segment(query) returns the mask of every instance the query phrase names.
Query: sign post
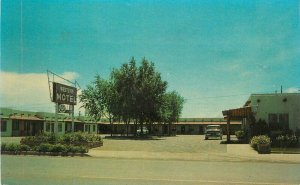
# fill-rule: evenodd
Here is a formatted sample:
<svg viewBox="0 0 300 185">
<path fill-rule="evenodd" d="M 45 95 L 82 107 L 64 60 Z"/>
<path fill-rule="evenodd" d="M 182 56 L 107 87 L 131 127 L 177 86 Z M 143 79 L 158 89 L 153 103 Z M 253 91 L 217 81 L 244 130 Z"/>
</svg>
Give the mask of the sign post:
<svg viewBox="0 0 300 185">
<path fill-rule="evenodd" d="M 52 101 L 55 102 L 55 113 L 56 121 L 54 129 L 57 134 L 58 128 L 58 115 L 59 109 L 62 110 L 64 106 L 62 105 L 65 104 L 69 105 L 69 114 L 71 115 L 72 119 L 72 125 L 71 129 L 73 133 L 74 131 L 74 105 L 78 104 L 77 103 L 77 89 L 75 85 L 75 87 L 69 86 L 55 82 L 53 82 L 53 96 Z"/>
</svg>

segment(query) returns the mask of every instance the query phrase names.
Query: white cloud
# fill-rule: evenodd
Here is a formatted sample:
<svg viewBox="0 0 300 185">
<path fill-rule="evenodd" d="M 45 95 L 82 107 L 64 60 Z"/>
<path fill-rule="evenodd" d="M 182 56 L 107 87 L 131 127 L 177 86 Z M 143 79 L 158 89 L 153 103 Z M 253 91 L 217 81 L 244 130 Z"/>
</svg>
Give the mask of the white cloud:
<svg viewBox="0 0 300 185">
<path fill-rule="evenodd" d="M 1 85 L 0 94 L 0 107 L 9 107 L 20 110 L 37 111 L 41 111 L 54 112 L 55 108 L 54 103 L 50 99 L 50 95 L 48 82 L 48 78 L 46 73 L 33 73 L 21 74 L 12 72 L 8 72 L 0 71 L 0 87 Z M 74 72 L 66 72 L 59 75 L 73 82 L 79 75 Z M 75 107 L 75 113 L 77 113 L 80 106 L 78 103 Z M 62 82 L 56 76 L 53 81 Z M 52 82 L 53 77 L 49 78 Z"/>
<path fill-rule="evenodd" d="M 299 88 L 293 87 L 291 87 L 287 89 L 283 92 L 290 93 L 298 93 L 299 92 Z"/>
</svg>

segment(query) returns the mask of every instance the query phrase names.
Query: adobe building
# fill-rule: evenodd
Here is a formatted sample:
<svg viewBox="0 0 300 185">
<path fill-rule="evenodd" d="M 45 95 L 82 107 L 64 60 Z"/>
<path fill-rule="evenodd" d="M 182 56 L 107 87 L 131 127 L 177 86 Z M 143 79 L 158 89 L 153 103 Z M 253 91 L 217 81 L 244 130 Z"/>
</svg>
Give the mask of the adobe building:
<svg viewBox="0 0 300 185">
<path fill-rule="evenodd" d="M 295 131 L 300 128 L 300 93 L 274 93 L 270 94 L 251 94 L 249 98 L 246 102 L 242 108 L 231 109 L 223 111 L 224 118 L 228 120 L 227 121 L 230 125 L 232 120 L 242 120 L 242 127 L 246 132 L 247 130 L 251 137 L 252 129 L 252 125 L 256 122 L 260 120 L 266 122 L 271 132 L 276 132 L 286 130 L 290 130 Z"/>
</svg>

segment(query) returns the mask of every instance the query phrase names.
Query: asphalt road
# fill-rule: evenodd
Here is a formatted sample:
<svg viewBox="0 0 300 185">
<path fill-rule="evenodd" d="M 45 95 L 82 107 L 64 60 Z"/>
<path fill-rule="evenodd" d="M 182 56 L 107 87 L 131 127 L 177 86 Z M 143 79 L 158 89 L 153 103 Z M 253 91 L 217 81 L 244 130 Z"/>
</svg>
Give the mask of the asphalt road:
<svg viewBox="0 0 300 185">
<path fill-rule="evenodd" d="M 195 161 L 159 160 L 131 159 L 100 158 L 84 157 L 61 157 L 39 156 L 17 156 L 1 155 L 1 177 L 2 185 L 48 185 L 52 184 L 77 185 L 81 185 L 106 184 L 104 185 L 121 184 L 145 185 L 154 184 L 183 184 L 187 185 L 194 184 L 256 184 L 260 185 L 273 184 L 300 184 L 300 164 L 294 164 L 274 163 L 252 162 L 217 162 Z"/>
</svg>

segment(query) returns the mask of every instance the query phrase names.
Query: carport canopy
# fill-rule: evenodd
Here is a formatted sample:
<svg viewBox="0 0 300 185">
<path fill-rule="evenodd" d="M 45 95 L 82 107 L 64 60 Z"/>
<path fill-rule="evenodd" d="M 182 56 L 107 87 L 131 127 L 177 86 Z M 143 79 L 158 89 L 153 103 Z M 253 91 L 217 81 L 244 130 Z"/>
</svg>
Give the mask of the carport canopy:
<svg viewBox="0 0 300 185">
<path fill-rule="evenodd" d="M 232 120 L 241 120 L 250 116 L 251 114 L 252 116 L 252 108 L 251 106 L 248 106 L 240 108 L 226 110 L 222 111 L 224 118 L 227 119 L 227 142 L 230 142 L 230 127 L 229 127 L 231 119 Z"/>
</svg>

